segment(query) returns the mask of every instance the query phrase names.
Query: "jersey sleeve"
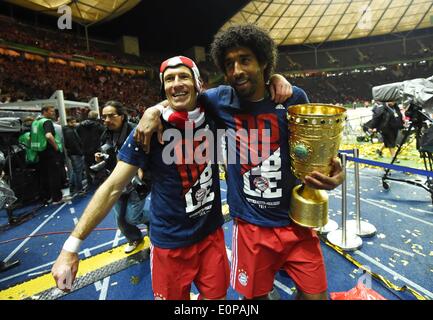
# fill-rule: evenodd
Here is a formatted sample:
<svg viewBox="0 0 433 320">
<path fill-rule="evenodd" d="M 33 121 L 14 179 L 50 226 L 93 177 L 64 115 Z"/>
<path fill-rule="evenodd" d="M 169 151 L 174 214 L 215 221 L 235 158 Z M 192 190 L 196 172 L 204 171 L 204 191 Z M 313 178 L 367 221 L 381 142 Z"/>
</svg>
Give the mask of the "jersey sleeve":
<svg viewBox="0 0 433 320">
<path fill-rule="evenodd" d="M 211 118 L 215 120 L 218 119 L 218 105 L 217 101 L 215 97 L 217 96 L 217 90 L 218 89 L 214 88 L 213 89 L 209 89 L 201 93 L 198 100 L 199 104 L 200 104 L 205 108 L 206 114 L 209 118 Z"/>
<path fill-rule="evenodd" d="M 207 116 L 215 122 L 218 128 L 224 128 L 224 122 L 222 119 L 222 108 L 239 108 L 240 103 L 238 98 L 233 88 L 229 86 L 222 85 L 215 88 L 209 89 L 203 92 L 199 97 L 199 101 L 204 107 L 206 111 Z"/>
<path fill-rule="evenodd" d="M 298 104 L 303 104 L 308 103 L 310 102 L 308 97 L 305 91 L 299 87 L 293 86 L 293 94 L 291 98 L 293 101 L 292 103 L 293 105 Z"/>
<path fill-rule="evenodd" d="M 129 135 L 121 148 L 118 153 L 118 160 L 140 168 L 146 168 L 149 161 L 149 157 L 143 150 L 135 141 L 133 135 L 134 137 L 135 128 Z"/>
</svg>

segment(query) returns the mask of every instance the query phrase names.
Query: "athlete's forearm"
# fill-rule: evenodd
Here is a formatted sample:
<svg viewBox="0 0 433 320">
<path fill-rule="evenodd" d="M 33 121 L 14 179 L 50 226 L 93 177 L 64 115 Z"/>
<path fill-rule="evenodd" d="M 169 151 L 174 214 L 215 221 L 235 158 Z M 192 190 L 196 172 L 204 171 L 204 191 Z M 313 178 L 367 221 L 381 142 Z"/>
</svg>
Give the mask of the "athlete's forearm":
<svg viewBox="0 0 433 320">
<path fill-rule="evenodd" d="M 99 223 L 104 219 L 115 203 L 119 198 L 121 194 L 123 189 L 123 185 L 119 186 L 112 183 L 110 183 L 110 179 L 107 179 L 98 189 L 87 206 L 77 225 L 72 233 L 72 236 L 84 240 Z"/>
</svg>

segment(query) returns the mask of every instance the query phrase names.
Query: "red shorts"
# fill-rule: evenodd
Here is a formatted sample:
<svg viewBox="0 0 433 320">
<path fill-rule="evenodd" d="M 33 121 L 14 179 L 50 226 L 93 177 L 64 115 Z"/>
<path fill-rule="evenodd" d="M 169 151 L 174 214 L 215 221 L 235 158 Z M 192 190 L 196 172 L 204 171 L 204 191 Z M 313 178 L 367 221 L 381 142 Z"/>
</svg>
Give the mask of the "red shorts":
<svg viewBox="0 0 433 320">
<path fill-rule="evenodd" d="M 320 242 L 314 230 L 300 226 L 294 223 L 285 227 L 267 228 L 254 225 L 238 219 L 234 223 L 233 230 L 231 284 L 234 289 L 248 299 L 265 295 L 272 290 L 275 274 L 281 269 L 285 270 L 295 283 L 299 290 L 308 294 L 317 294 L 327 290 L 326 272 L 323 257 L 320 246 Z"/>
<path fill-rule="evenodd" d="M 192 281 L 196 285 L 201 297 L 207 299 L 220 299 L 225 297 L 229 284 L 230 269 L 225 245 L 223 229 L 221 227 L 198 243 L 187 247 L 172 249 L 167 249 L 151 246 L 150 264 L 151 268 L 153 293 L 156 299 L 181 300 L 189 300 Z"/>
</svg>

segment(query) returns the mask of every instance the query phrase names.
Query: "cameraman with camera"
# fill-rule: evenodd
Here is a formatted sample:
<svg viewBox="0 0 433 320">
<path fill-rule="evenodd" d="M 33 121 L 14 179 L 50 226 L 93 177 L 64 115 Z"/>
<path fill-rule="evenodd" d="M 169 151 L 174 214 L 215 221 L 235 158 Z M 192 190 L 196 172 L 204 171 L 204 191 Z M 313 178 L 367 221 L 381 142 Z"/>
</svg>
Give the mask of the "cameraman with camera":
<svg viewBox="0 0 433 320">
<path fill-rule="evenodd" d="M 403 128 L 403 117 L 399 107 L 397 103 L 393 101 L 377 105 L 373 109 L 373 116 L 372 120 L 371 125 L 372 130 L 376 130 L 380 132 L 383 138 L 383 146 L 375 152 L 380 156 L 378 157 L 383 157 L 383 149 L 388 148 L 392 159 L 395 155 L 395 150 L 397 138 L 399 130 Z"/>
<path fill-rule="evenodd" d="M 150 190 L 150 179 L 143 176 L 143 172 L 139 170 L 138 175 L 133 178 L 130 184 L 127 185 L 115 206 L 116 221 L 121 232 L 128 240 L 129 244 L 125 249 L 125 253 L 132 252 L 143 240 L 142 234 L 137 225 L 144 223 L 148 225 L 148 213 L 144 209 L 145 200 Z M 90 168 L 94 171 L 99 172 L 104 169 L 107 173 L 111 173 L 117 163 L 117 153 L 135 126 L 127 120 L 126 110 L 120 102 L 116 101 L 108 101 L 103 108 L 101 117 L 104 121 L 106 129 L 101 137 L 101 145 L 100 152 L 95 153 L 95 159 L 97 163 Z"/>
</svg>

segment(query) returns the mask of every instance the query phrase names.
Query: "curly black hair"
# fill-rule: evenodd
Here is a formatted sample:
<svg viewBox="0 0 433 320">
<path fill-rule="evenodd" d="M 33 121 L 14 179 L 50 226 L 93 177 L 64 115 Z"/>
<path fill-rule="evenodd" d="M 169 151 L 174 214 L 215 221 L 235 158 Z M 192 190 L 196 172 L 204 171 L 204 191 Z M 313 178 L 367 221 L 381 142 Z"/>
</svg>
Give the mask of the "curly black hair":
<svg viewBox="0 0 433 320">
<path fill-rule="evenodd" d="M 224 63 L 226 51 L 233 48 L 242 47 L 249 48 L 255 55 L 258 61 L 262 65 L 268 64 L 267 65 L 264 71 L 264 77 L 265 81 L 269 80 L 271 74 L 275 68 L 277 60 L 277 49 L 274 42 L 267 32 L 252 24 L 248 24 L 244 25 L 238 25 L 230 27 L 226 30 L 216 34 L 212 43 L 210 53 L 214 62 L 223 73 L 225 73 Z"/>
</svg>

